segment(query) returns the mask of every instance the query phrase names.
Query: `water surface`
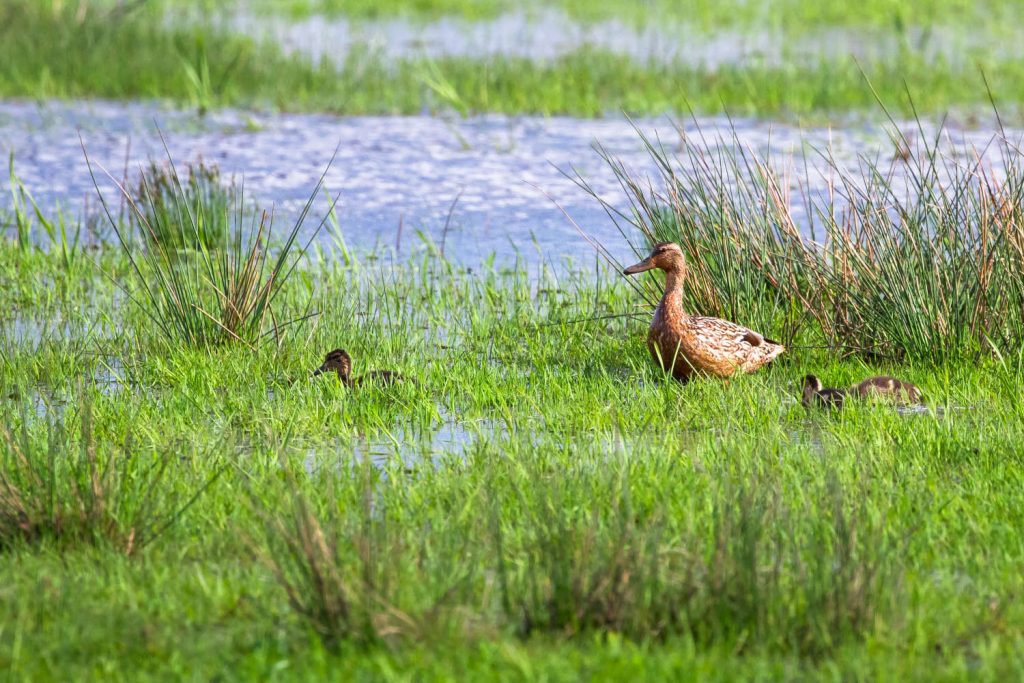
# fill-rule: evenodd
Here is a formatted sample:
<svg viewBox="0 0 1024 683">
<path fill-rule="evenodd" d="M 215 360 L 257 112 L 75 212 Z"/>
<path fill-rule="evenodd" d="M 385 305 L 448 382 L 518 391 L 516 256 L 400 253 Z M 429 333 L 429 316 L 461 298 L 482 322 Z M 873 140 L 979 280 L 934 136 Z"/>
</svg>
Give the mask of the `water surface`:
<svg viewBox="0 0 1024 683">
<path fill-rule="evenodd" d="M 120 180 L 126 171 L 132 182 L 147 158 L 166 158 L 160 133 L 177 163 L 203 159 L 244 181 L 247 195 L 276 207 L 279 222 L 295 217 L 337 147 L 338 155 L 327 175 L 326 188 L 339 195 L 338 215 L 346 244 L 358 251 L 386 247 L 406 258 L 424 248 L 425 241 L 443 244 L 448 257 L 471 266 L 496 253 L 500 262 L 572 259 L 577 265 L 593 263 L 594 253 L 565 214 L 626 260 L 630 250 L 600 205 L 566 175 L 577 171 L 600 196 L 625 209 L 623 191 L 593 146 L 598 143 L 641 177 L 655 170 L 637 129 L 673 150 L 680 145 L 680 133 L 668 118 L 638 120 L 489 115 L 464 119 L 427 116 L 387 117 L 275 114 L 227 110 L 203 116 L 153 103 L 69 102 L 6 102 L 0 103 L 0 154 L 14 153 L 17 174 L 45 210 L 59 204 L 72 215 L 97 202 L 83 154 L 82 142 L 94 162 Z M 867 156 L 891 171 L 896 191 L 906 191 L 907 165 L 893 157 L 894 148 L 884 125 L 859 121 L 843 127 L 824 128 L 712 117 L 681 121 L 683 134 L 712 147 L 722 144 L 730 154 L 737 143 L 759 155 L 771 154 L 774 166 L 786 172 L 795 204 L 802 193 L 827 196 L 830 181 L 819 151 L 829 149 L 840 167 L 854 169 Z M 991 145 L 994 129 L 967 129 L 952 123 L 943 134 L 951 157 L 969 159 L 975 148 L 998 166 L 1000 149 Z M 101 188 L 115 206 L 118 192 L 110 180 L 101 176 Z M 0 216 L 11 206 L 9 194 L 0 200 Z M 322 214 L 328 202 L 321 197 L 315 209 Z M 313 231 L 318 221 L 310 219 L 304 229 Z M 934 126 L 926 125 L 925 134 L 934 135 Z M 1020 140 L 1020 131 L 1010 131 L 1010 137 Z"/>
</svg>

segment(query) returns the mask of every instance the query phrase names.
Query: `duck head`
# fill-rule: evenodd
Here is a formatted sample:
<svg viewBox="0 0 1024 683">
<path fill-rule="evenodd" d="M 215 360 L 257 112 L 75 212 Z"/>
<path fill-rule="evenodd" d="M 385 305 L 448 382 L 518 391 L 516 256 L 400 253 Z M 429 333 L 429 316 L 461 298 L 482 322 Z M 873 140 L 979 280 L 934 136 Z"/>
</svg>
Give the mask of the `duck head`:
<svg viewBox="0 0 1024 683">
<path fill-rule="evenodd" d="M 824 388 L 822 381 L 814 375 L 808 373 L 802 380 L 802 392 L 803 400 L 805 404 L 809 403 L 812 398 L 819 392 L 821 392 Z"/>
<path fill-rule="evenodd" d="M 344 350 L 339 348 L 328 353 L 323 364 L 312 374 L 315 376 L 330 372 L 336 372 L 339 378 L 343 381 L 347 382 L 350 378 L 352 367 L 351 359 L 348 353 Z"/>
<path fill-rule="evenodd" d="M 665 271 L 681 271 L 685 266 L 685 259 L 682 251 L 678 244 L 671 242 L 663 242 L 654 246 L 649 256 L 643 260 L 625 269 L 623 273 L 627 275 L 631 275 L 654 269 L 659 269 Z"/>
<path fill-rule="evenodd" d="M 802 381 L 802 385 L 805 390 L 810 389 L 813 391 L 820 391 L 824 388 L 823 384 L 819 378 L 812 374 L 807 374 Z"/>
</svg>

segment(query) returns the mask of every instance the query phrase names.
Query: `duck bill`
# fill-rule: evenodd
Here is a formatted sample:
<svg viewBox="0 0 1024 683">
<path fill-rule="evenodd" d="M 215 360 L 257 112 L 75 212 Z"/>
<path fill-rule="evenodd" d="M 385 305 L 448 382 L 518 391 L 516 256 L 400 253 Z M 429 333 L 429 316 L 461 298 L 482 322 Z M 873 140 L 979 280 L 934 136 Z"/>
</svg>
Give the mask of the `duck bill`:
<svg viewBox="0 0 1024 683">
<path fill-rule="evenodd" d="M 322 364 L 322 366 L 315 370 L 312 374 L 313 378 L 314 377 L 318 376 L 325 372 L 325 368 Z"/>
<path fill-rule="evenodd" d="M 631 275 L 647 271 L 655 268 L 656 267 L 651 258 L 648 258 L 627 268 L 622 272 L 626 275 Z"/>
</svg>

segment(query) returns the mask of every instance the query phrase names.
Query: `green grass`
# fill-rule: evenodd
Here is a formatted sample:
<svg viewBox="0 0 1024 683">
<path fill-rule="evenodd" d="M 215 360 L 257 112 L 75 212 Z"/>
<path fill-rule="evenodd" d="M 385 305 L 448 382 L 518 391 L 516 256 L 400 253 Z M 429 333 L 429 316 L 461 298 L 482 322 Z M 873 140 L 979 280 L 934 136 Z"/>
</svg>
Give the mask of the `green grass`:
<svg viewBox="0 0 1024 683">
<path fill-rule="evenodd" d="M 133 214 L 139 235 L 153 249 L 216 249 L 227 246 L 239 190 L 233 184 L 222 181 L 218 168 L 199 162 L 186 166 L 187 173 L 180 176 L 175 166 L 151 161 L 144 169 L 136 189 L 130 195 L 135 210 Z"/>
<path fill-rule="evenodd" d="M 922 361 L 894 367 L 840 359 L 823 350 L 793 349 L 766 371 L 725 384 L 711 380 L 680 386 L 652 366 L 643 342 L 650 310 L 618 274 L 543 274 L 533 282 L 521 270 L 464 272 L 431 255 L 392 269 L 371 269 L 333 254 L 310 255 L 276 300 L 281 318 L 301 318 L 312 300 L 319 315 L 252 349 L 240 343 L 201 348 L 166 342 L 144 309 L 127 305 L 112 280 L 134 272 L 123 251 L 107 247 L 69 264 L 59 255 L 4 242 L 0 244 L 0 307 L 16 315 L 0 337 L 0 423 L 16 439 L 0 441 L 0 467 L 22 492 L 39 491 L 12 478 L 24 453 L 35 470 L 67 471 L 91 452 L 118 457 L 100 498 L 125 501 L 106 516 L 79 516 L 79 529 L 114 529 L 115 534 L 13 534 L 4 538 L 0 571 L 0 665 L 21 679 L 276 678 L 486 678 L 576 680 L 580 670 L 609 678 L 951 680 L 1018 676 L 1022 666 L 1022 483 L 1020 401 L 1024 368 L 992 359 Z M 930 411 L 905 416 L 883 406 L 857 405 L 838 414 L 807 412 L 797 402 L 797 379 L 810 370 L 837 386 L 886 370 L 921 385 Z M 418 381 L 391 390 L 352 390 L 308 375 L 336 345 L 351 351 L 357 370 L 395 368 Z M 127 558 L 123 540 L 141 508 L 163 531 Z M 66 510 L 94 489 L 68 479 L 52 495 Z M 144 496 L 155 462 L 161 496 Z M 570 320 L 639 310 L 639 317 Z"/>
<path fill-rule="evenodd" d="M 829 114 L 874 108 L 874 97 L 865 84 L 862 68 L 884 99 L 905 114 L 912 110 L 903 93 L 908 83 L 919 111 L 935 112 L 958 106 L 973 111 L 986 101 L 981 72 L 988 77 L 1007 114 L 1016 114 L 1017 96 L 1024 88 L 1024 66 L 983 47 L 974 54 L 934 59 L 907 43 L 895 55 L 867 59 L 862 65 L 843 58 L 804 62 L 791 59 L 777 67 L 754 61 L 718 68 L 642 63 L 598 50 L 582 49 L 547 63 L 515 58 L 445 58 L 430 62 L 415 58 L 388 62 L 369 50 L 356 50 L 343 65 L 313 64 L 301 57 L 286 57 L 274 45 L 261 45 L 244 36 L 222 35 L 201 24 L 190 28 L 169 28 L 155 5 L 124 16 L 90 4 L 80 13 L 75 3 L 55 5 L 34 0 L 17 0 L 0 8 L 0 96 L 43 98 L 164 98 L 202 111 L 217 106 L 266 107 L 288 111 L 323 111 L 344 114 L 405 114 L 436 111 L 527 113 L 596 116 L 621 113 L 646 114 L 689 111 L 792 116 Z"/>
</svg>

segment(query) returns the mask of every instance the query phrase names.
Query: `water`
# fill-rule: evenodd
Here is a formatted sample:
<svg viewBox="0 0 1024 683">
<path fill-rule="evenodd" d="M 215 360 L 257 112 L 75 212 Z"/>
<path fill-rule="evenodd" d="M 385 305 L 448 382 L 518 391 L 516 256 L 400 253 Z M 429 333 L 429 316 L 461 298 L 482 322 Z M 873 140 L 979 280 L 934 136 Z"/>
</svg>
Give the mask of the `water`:
<svg viewBox="0 0 1024 683">
<path fill-rule="evenodd" d="M 178 13 L 168 16 L 169 23 L 196 21 L 279 45 L 286 54 L 300 54 L 318 62 L 325 59 L 340 64 L 355 50 L 370 51 L 385 60 L 454 57 L 481 59 L 500 57 L 549 61 L 584 48 L 593 48 L 639 61 L 709 68 L 755 63 L 767 66 L 851 58 L 867 62 L 892 57 L 909 47 L 927 60 L 943 59 L 960 66 L 972 55 L 992 49 L 991 31 L 965 31 L 959 26 L 907 27 L 901 31 L 893 28 L 822 27 L 797 36 L 777 28 L 777 17 L 765 16 L 756 29 L 714 29 L 672 20 L 640 25 L 616 19 L 581 23 L 555 8 L 537 8 L 532 11 L 512 11 L 487 20 L 471 20 L 453 16 L 427 21 L 396 17 L 367 21 L 316 14 L 299 19 L 252 10 L 242 5 L 209 17 L 200 14 L 184 20 Z M 999 55 L 1006 60 L 1024 57 L 1023 42 L 1010 35 L 1000 42 Z"/>
<path fill-rule="evenodd" d="M 567 215 L 624 260 L 632 254 L 601 206 L 565 174 L 576 170 L 601 197 L 625 209 L 624 195 L 611 171 L 592 147 L 597 142 L 639 175 L 655 170 L 633 125 L 623 118 L 590 119 L 492 116 L 452 119 L 427 116 L 395 117 L 349 117 L 218 111 L 205 117 L 151 103 L 5 101 L 0 104 L 0 154 L 14 153 L 17 173 L 45 211 L 59 204 L 67 211 L 78 212 L 89 202 L 95 208 L 95 192 L 83 154 L 80 135 L 94 163 L 120 180 L 127 165 L 131 178 L 148 158 L 164 158 L 159 129 L 177 163 L 202 158 L 245 180 L 246 194 L 275 205 L 279 222 L 286 222 L 297 214 L 337 146 L 339 155 L 327 175 L 326 188 L 340 196 L 338 215 L 347 246 L 359 251 L 398 246 L 400 259 L 424 248 L 424 237 L 445 247 L 447 257 L 471 266 L 496 253 L 499 263 L 573 260 L 579 266 L 593 263 L 594 251 L 580 236 Z M 706 139 L 731 138 L 733 126 L 740 144 L 761 155 L 770 152 L 777 166 L 790 167 L 790 189 L 820 195 L 827 192 L 828 180 L 815 150 L 830 147 L 839 166 L 855 168 L 861 154 L 893 166 L 893 185 L 900 189 L 906 166 L 893 159 L 893 146 L 883 126 L 860 122 L 837 128 L 805 128 L 755 120 L 702 119 L 682 122 L 687 135 L 696 135 L 698 127 Z M 994 131 L 958 128 L 955 123 L 946 131 L 962 154 L 966 147 L 986 148 Z M 658 137 L 670 149 L 679 144 L 679 134 L 667 118 L 635 121 L 644 134 Z M 119 199 L 115 185 L 100 172 L 101 189 L 116 210 Z M 0 201 L 0 217 L 10 208 L 10 195 Z M 320 198 L 315 209 L 322 215 L 327 203 Z M 986 155 L 996 161 L 998 148 L 990 147 Z M 316 227 L 317 219 L 305 223 L 307 233 Z"/>
</svg>

